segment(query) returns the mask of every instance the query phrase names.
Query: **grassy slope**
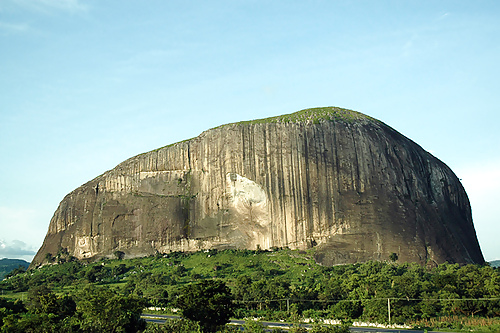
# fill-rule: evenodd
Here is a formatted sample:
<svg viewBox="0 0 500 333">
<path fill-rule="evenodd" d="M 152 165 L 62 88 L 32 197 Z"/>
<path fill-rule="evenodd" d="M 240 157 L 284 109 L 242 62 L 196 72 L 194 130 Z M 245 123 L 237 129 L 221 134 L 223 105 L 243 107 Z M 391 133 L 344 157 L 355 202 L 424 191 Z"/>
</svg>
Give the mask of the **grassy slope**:
<svg viewBox="0 0 500 333">
<path fill-rule="evenodd" d="M 276 252 L 268 251 L 258 253 L 254 251 L 218 251 L 187 253 L 175 253 L 165 256 L 155 256 L 125 260 L 105 260 L 81 266 L 79 262 L 56 265 L 47 265 L 37 269 L 29 271 L 30 279 L 43 282 L 58 292 L 70 292 L 82 287 L 77 281 L 85 282 L 85 273 L 95 266 L 101 266 L 110 270 L 119 265 L 125 265 L 127 273 L 106 278 L 99 282 L 113 288 L 123 287 L 127 281 L 132 280 L 136 274 L 149 273 L 156 275 L 163 275 L 171 277 L 176 281 L 176 287 L 201 279 L 217 277 L 222 278 L 231 283 L 239 276 L 245 274 L 258 279 L 264 276 L 272 277 L 281 276 L 287 280 L 300 285 L 301 279 L 318 277 L 325 274 L 326 268 L 316 263 L 313 258 L 312 254 L 302 251 L 285 249 Z M 69 276 L 67 283 L 63 282 Z M 70 266 L 75 266 L 74 271 Z"/>
<path fill-rule="evenodd" d="M 163 275 L 174 278 L 177 286 L 207 278 L 223 278 L 231 284 L 241 275 L 247 275 L 256 280 L 265 277 L 271 278 L 279 276 L 288 281 L 293 285 L 299 286 L 309 279 L 319 280 L 330 275 L 335 271 L 341 272 L 353 265 L 345 265 L 330 267 L 321 266 L 314 261 L 312 250 L 305 251 L 282 249 L 278 251 L 252 251 L 248 250 L 202 251 L 191 253 L 176 253 L 124 260 L 105 260 L 83 265 L 78 262 L 55 265 L 48 265 L 28 272 L 34 280 L 52 284 L 62 292 L 61 286 L 65 284 L 64 291 L 79 287 L 75 280 L 85 281 L 85 275 L 92 267 L 99 266 L 111 270 L 120 265 L 125 266 L 126 273 L 107 277 L 97 281 L 112 287 L 122 287 L 137 274 L 148 273 L 155 275 Z M 65 276 L 70 277 L 67 284 L 63 282 Z"/>
<path fill-rule="evenodd" d="M 189 283 L 196 279 L 219 277 L 230 281 L 235 279 L 239 276 L 245 274 L 255 278 L 265 276 L 277 276 L 281 275 L 289 281 L 297 281 L 298 277 L 308 276 L 313 277 L 319 274 L 323 274 L 324 267 L 316 263 L 311 255 L 303 251 L 291 250 L 283 250 L 275 252 L 266 252 L 258 253 L 251 251 L 221 251 L 199 252 L 163 257 L 152 257 L 119 261 L 110 261 L 109 265 L 117 265 L 121 263 L 135 267 L 125 275 L 130 276 L 136 272 L 147 271 L 155 274 L 166 274 L 170 276 L 176 276 L 179 284 Z M 178 266 L 184 267 L 186 271 L 182 274 L 178 273 Z"/>
</svg>

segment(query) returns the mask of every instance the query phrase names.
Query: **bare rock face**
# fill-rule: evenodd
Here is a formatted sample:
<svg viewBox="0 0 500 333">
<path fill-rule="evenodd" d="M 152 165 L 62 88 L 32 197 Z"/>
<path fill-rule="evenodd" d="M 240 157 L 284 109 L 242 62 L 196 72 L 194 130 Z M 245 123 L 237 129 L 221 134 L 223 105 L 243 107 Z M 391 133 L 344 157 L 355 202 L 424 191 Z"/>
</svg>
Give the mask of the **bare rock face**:
<svg viewBox="0 0 500 333">
<path fill-rule="evenodd" d="M 395 252 L 400 260 L 424 264 L 445 262 L 484 263 L 473 226 L 468 198 L 459 180 L 447 166 L 410 140 L 383 123 L 357 112 L 336 108 L 316 108 L 272 118 L 226 125 L 206 131 L 197 137 L 130 158 L 113 169 L 79 187 L 64 198 L 53 216 L 44 242 L 33 261 L 33 266 L 42 263 L 48 253 L 54 254 L 63 249 L 78 259 L 112 257 L 115 251 L 123 251 L 128 258 L 172 251 L 192 251 L 207 249 L 288 247 L 301 249 L 314 248 L 316 259 L 326 265 L 388 259 Z"/>
</svg>

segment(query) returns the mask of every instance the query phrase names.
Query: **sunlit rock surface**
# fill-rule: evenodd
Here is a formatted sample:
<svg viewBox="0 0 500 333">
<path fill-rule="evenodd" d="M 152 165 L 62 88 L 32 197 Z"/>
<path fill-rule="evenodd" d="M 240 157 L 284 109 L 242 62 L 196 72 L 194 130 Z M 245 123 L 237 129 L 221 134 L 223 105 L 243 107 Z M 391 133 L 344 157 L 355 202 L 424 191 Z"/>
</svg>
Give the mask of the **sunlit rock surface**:
<svg viewBox="0 0 500 333">
<path fill-rule="evenodd" d="M 429 264 L 446 262 L 480 263 L 484 261 L 474 230 L 468 198 L 459 180 L 447 166 L 407 138 L 383 123 L 357 112 L 336 108 L 316 108 L 272 118 L 226 125 L 203 132 L 197 137 L 130 158 L 111 170 L 83 185 L 67 195 L 61 202 L 52 219 L 44 242 L 33 261 L 33 266 L 43 262 L 47 253 L 56 254 L 62 247 L 78 259 L 110 257 L 119 249 L 128 257 L 143 256 L 161 252 L 208 249 L 289 247 L 303 249 L 314 248 L 316 259 L 326 265 L 388 259 L 395 252 L 400 260 Z"/>
</svg>

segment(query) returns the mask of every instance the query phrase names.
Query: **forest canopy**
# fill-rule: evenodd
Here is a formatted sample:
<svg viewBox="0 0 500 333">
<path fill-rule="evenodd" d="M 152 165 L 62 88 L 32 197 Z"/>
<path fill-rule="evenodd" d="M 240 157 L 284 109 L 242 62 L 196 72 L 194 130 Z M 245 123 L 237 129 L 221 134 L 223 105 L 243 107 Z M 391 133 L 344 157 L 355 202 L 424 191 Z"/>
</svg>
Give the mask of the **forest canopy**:
<svg viewBox="0 0 500 333">
<path fill-rule="evenodd" d="M 446 264 L 425 267 L 411 263 L 399 263 L 395 261 L 365 263 L 327 267 L 317 264 L 309 252 L 285 249 L 274 249 L 274 251 L 227 250 L 221 251 L 214 250 L 191 253 L 178 252 L 128 260 L 108 259 L 92 263 L 66 260 L 26 272 L 20 272 L 2 281 L 0 287 L 5 297 L 18 297 L 22 295 L 29 295 L 42 286 L 48 286 L 51 304 L 66 304 L 64 308 L 71 309 L 67 296 L 77 303 L 76 312 L 82 322 L 93 316 L 103 315 L 108 304 L 122 304 L 124 299 L 138 307 L 175 308 L 186 293 L 188 286 L 216 280 L 227 286 L 233 305 L 234 317 L 242 318 L 253 316 L 271 319 L 288 319 L 295 316 L 389 323 L 412 323 L 448 316 L 492 318 L 500 316 L 500 270 L 489 266 Z M 0 311 L 0 318 L 9 322 L 8 316 L 22 318 L 22 310 Z M 81 301 L 84 293 L 97 300 L 93 306 Z M 90 309 L 98 305 L 104 308 L 91 314 Z M 32 301 L 28 298 L 27 312 Z M 136 319 L 128 318 L 137 325 Z M 39 315 L 49 311 L 44 309 Z M 54 313 L 56 317 L 62 314 Z"/>
</svg>

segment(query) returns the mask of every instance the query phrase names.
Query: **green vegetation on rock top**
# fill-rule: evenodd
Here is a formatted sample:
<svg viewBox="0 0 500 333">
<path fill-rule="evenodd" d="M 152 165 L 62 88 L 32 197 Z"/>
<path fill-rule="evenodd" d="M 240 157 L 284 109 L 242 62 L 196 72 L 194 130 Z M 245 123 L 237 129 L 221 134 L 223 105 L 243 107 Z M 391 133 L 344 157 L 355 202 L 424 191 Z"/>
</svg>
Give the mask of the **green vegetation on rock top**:
<svg viewBox="0 0 500 333">
<path fill-rule="evenodd" d="M 302 110 L 289 114 L 259 119 L 238 122 L 234 123 L 224 124 L 211 129 L 221 128 L 233 125 L 247 125 L 271 123 L 290 123 L 311 122 L 315 124 L 319 123 L 322 121 L 340 121 L 348 123 L 352 123 L 359 120 L 368 119 L 376 122 L 377 120 L 362 113 L 352 110 L 335 107 L 317 107 Z M 168 145 L 160 147 L 151 151 L 151 152 L 155 152 L 165 148 L 173 146 L 190 141 L 195 138 L 191 138 L 178 142 L 172 143 Z M 131 158 L 134 159 L 145 154 L 143 153 Z"/>
<path fill-rule="evenodd" d="M 341 121 L 350 123 L 362 119 L 369 119 L 373 120 L 374 119 L 359 112 L 336 107 L 318 107 L 314 108 L 306 109 L 289 114 L 266 118 L 240 122 L 231 124 L 223 125 L 222 126 L 232 125 L 236 124 L 241 125 L 267 123 L 288 123 L 307 122 L 318 123 L 322 121 Z"/>
</svg>

